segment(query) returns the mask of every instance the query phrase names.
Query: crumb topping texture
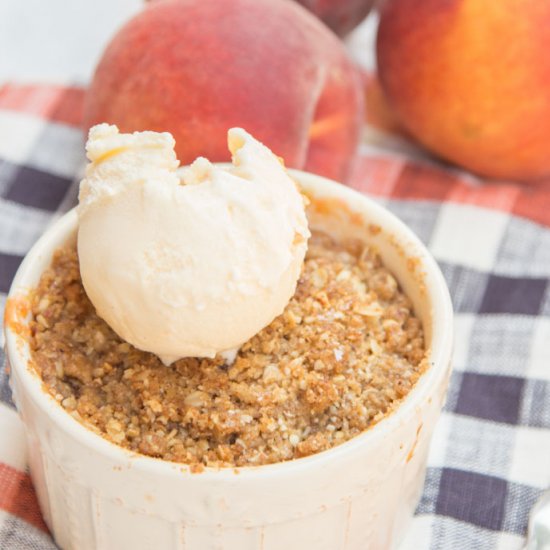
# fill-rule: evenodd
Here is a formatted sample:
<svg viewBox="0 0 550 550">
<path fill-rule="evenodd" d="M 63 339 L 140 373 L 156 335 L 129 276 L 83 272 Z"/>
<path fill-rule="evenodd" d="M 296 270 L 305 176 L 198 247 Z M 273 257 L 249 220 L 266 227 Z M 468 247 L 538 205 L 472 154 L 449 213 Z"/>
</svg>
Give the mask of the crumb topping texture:
<svg viewBox="0 0 550 550">
<path fill-rule="evenodd" d="M 411 304 L 377 254 L 358 240 L 336 242 L 325 234 L 314 231 L 295 295 L 281 315 L 242 347 L 231 367 L 219 355 L 214 359 L 183 358 L 167 367 L 155 355 L 138 350 L 118 337 L 95 312 L 84 291 L 80 277 L 78 259 L 74 244 L 58 250 L 49 269 L 44 273 L 32 299 L 31 345 L 32 363 L 48 390 L 66 411 L 89 428 L 114 443 L 142 454 L 190 465 L 195 472 L 206 466 L 221 467 L 260 465 L 299 458 L 331 448 L 363 432 L 391 412 L 414 385 L 427 366 L 422 325 L 414 315 Z"/>
</svg>

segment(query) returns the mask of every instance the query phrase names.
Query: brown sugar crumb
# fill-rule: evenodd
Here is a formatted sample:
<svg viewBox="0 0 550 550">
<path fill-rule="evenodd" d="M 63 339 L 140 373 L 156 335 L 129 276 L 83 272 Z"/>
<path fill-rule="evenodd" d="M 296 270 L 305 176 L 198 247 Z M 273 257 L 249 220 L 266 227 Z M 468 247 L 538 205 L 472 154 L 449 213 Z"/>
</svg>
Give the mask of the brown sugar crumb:
<svg viewBox="0 0 550 550">
<path fill-rule="evenodd" d="M 72 416 L 113 443 L 143 454 L 191 465 L 196 472 L 204 466 L 225 467 L 266 464 L 302 457 L 331 448 L 363 432 L 393 410 L 414 385 L 426 367 L 423 333 L 420 321 L 413 315 L 411 303 L 374 252 L 359 241 L 336 242 L 318 231 L 312 237 L 297 290 L 283 314 L 241 347 L 234 364 L 228 366 L 220 356 L 214 359 L 183 358 L 166 368 L 155 355 L 138 350 L 118 337 L 95 312 L 81 285 L 78 260 L 74 244 L 58 250 L 49 269 L 44 273 L 32 299 L 31 347 L 33 362 L 47 389 Z"/>
</svg>

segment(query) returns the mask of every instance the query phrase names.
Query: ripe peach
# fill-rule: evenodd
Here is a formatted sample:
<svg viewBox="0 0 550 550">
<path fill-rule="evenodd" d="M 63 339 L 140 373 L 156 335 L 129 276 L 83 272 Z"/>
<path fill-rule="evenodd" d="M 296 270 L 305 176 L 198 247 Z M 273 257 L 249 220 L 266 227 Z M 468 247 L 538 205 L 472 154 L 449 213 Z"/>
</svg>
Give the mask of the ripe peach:
<svg viewBox="0 0 550 550">
<path fill-rule="evenodd" d="M 374 0 L 296 0 L 301 4 L 308 9 L 318 17 L 339 36 L 345 36 L 365 19 L 372 7 Z"/>
<path fill-rule="evenodd" d="M 86 99 L 85 122 L 87 127 L 100 122 L 116 123 L 122 132 L 141 130 L 169 131 L 175 136 L 178 158 L 186 164 L 201 154 L 216 162 L 227 160 L 226 132 L 229 127 L 244 127 L 284 159 L 287 165 L 308 170 L 341 180 L 346 178 L 359 139 L 362 117 L 362 94 L 359 74 L 338 39 L 313 16 L 296 3 L 284 0 L 168 0 L 153 3 L 124 26 L 112 40 L 99 63 Z"/>
<path fill-rule="evenodd" d="M 502 179 L 533 180 L 550 175 L 550 3 L 537 0 L 500 0 L 496 1 L 462 0 L 387 0 L 382 7 L 377 43 L 378 69 L 384 91 L 402 123 L 426 147 L 443 157 L 482 175 Z"/>
<path fill-rule="evenodd" d="M 365 96 L 365 120 L 367 124 L 384 132 L 390 134 L 403 134 L 404 132 L 388 103 L 383 91 L 377 74 L 365 71 L 361 71 Z"/>
</svg>

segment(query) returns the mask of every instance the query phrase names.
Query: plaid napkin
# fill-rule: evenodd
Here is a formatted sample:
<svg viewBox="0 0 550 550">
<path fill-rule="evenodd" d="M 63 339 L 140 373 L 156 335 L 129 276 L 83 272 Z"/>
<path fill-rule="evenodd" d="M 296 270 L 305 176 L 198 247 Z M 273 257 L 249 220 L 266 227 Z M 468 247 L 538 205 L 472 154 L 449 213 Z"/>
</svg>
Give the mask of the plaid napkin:
<svg viewBox="0 0 550 550">
<path fill-rule="evenodd" d="M 511 183 L 484 183 L 467 174 L 435 162 L 401 138 L 372 126 L 365 127 L 365 136 L 350 185 L 380 201 L 413 228 L 438 260 L 449 285 L 456 312 L 454 368 L 447 403 L 434 436 L 424 492 L 410 531 L 403 549 L 519 549 L 523 545 L 529 511 L 543 490 L 550 485 L 550 184 L 526 187 Z M 55 218 L 75 204 L 78 178 L 83 162 L 83 136 L 78 127 L 81 116 L 83 90 L 76 88 L 6 85 L 0 88 L 0 309 L 3 309 L 10 282 L 25 253 Z M 22 427 L 14 411 L 5 370 L 0 371 L 0 549 L 50 549 L 55 547 L 42 520 L 26 467 Z"/>
</svg>

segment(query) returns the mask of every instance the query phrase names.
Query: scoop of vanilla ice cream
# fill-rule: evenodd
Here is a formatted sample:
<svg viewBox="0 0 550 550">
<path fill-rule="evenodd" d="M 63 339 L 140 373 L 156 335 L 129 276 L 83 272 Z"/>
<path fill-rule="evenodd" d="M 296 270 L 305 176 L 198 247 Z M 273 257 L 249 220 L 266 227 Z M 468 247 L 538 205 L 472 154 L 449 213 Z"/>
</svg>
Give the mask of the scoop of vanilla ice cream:
<svg viewBox="0 0 550 550">
<path fill-rule="evenodd" d="M 234 166 L 222 167 L 202 158 L 178 172 L 173 137 L 168 133 L 145 132 L 121 135 L 116 126 L 102 124 L 91 128 L 86 148 L 90 162 L 80 186 L 79 205 L 78 254 L 83 285 L 97 312 L 119 336 L 138 348 L 158 355 L 165 364 L 186 356 L 209 357 L 238 348 L 281 313 L 294 293 L 306 251 L 309 234 L 303 197 L 275 154 L 242 129 L 234 128 L 228 131 L 228 143 Z"/>
</svg>

